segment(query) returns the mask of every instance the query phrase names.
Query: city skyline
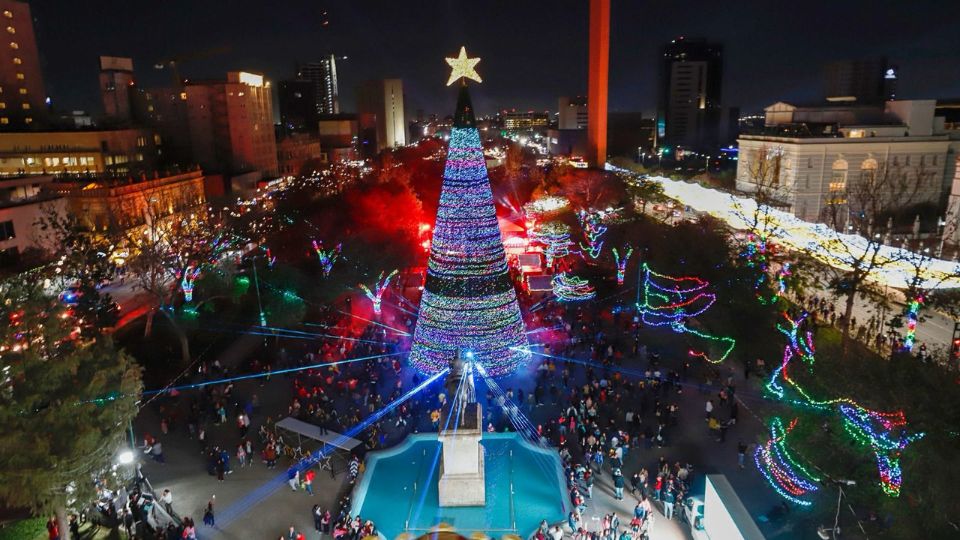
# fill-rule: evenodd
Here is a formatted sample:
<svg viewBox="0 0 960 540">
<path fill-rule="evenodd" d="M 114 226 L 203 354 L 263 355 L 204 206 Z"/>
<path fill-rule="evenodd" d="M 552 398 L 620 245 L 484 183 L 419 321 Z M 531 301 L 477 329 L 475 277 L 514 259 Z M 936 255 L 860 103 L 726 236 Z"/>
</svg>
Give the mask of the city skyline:
<svg viewBox="0 0 960 540">
<path fill-rule="evenodd" d="M 569 0 L 546 7 L 532 4 L 497 8 L 497 2 L 455 2 L 431 8 L 372 1 L 349 5 L 291 2 L 281 10 L 263 9 L 259 3 L 242 0 L 226 12 L 221 5 L 169 1 L 160 9 L 145 10 L 125 2 L 102 0 L 81 5 L 62 1 L 31 3 L 48 91 L 59 110 L 83 109 L 98 113 L 97 60 L 100 55 L 132 56 L 138 81 L 145 86 L 169 85 L 170 73 L 152 68 L 154 64 L 171 57 L 195 57 L 179 66 L 184 77 L 208 78 L 236 69 L 263 72 L 272 82 L 288 78 L 298 62 L 314 61 L 331 52 L 348 57 L 338 69 L 344 110 L 356 110 L 354 90 L 364 79 L 403 78 L 410 110 L 441 113 L 454 105 L 443 92 L 444 68 L 430 61 L 439 50 L 451 55 L 464 43 L 487 61 L 484 90 L 475 96 L 480 115 L 504 108 L 555 110 L 558 96 L 586 93 L 588 3 Z M 824 96 L 823 68 L 830 61 L 886 56 L 900 68 L 899 98 L 950 98 L 960 96 L 960 60 L 950 56 L 960 45 L 939 3 L 930 1 L 891 5 L 866 11 L 859 2 L 836 6 L 820 0 L 773 12 L 764 11 L 761 3 L 750 0 L 732 7 L 689 1 L 656 6 L 614 2 L 611 15 L 610 110 L 653 112 L 656 102 L 658 52 L 666 42 L 678 36 L 701 37 L 721 43 L 725 50 L 724 105 L 740 106 L 742 112 L 755 112 L 777 100 L 816 101 Z M 159 28 L 170 33 L 162 39 L 141 39 L 144 34 Z M 851 23 L 871 31 L 851 34 Z M 108 24 L 110 32 L 87 31 Z M 465 24 L 470 19 L 484 20 L 484 24 Z M 509 30 L 522 23 L 523 33 Z M 365 30 L 357 40 L 357 27 Z M 112 15 L 105 24 L 102 14 Z"/>
</svg>

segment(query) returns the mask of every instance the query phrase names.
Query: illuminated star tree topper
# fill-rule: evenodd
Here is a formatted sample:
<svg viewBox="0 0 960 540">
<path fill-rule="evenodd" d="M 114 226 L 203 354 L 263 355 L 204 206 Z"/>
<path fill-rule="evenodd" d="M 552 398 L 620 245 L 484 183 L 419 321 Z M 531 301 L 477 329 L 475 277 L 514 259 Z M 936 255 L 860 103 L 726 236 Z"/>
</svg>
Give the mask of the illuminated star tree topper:
<svg viewBox="0 0 960 540">
<path fill-rule="evenodd" d="M 481 58 L 468 58 L 465 47 L 462 45 L 458 57 L 445 59 L 447 63 L 452 69 L 447 85 L 448 86 L 461 79 L 470 79 L 479 83 L 483 81 L 476 71 L 475 66 L 480 62 Z"/>
</svg>

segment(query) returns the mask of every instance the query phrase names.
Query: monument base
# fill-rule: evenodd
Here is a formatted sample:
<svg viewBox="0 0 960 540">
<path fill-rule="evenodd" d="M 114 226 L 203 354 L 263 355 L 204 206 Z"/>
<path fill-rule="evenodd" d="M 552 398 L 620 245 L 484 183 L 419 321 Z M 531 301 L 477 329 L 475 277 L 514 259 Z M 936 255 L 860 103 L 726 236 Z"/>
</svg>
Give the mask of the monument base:
<svg viewBox="0 0 960 540">
<path fill-rule="evenodd" d="M 481 412 L 478 403 L 465 404 L 459 414 L 454 414 L 454 424 L 439 434 L 438 439 L 442 446 L 442 460 L 440 466 L 438 486 L 439 507 L 482 506 L 486 504 L 485 493 L 484 455 L 481 443 L 482 435 L 480 419 Z M 445 421 L 452 413 L 446 405 L 441 412 L 441 425 L 449 425 Z"/>
</svg>

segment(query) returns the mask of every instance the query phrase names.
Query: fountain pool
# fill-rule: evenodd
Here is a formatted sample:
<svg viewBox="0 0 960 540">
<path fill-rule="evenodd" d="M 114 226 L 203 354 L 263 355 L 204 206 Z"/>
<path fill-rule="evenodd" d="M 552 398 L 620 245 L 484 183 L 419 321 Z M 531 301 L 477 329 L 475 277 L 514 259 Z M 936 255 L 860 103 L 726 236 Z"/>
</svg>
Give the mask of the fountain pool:
<svg viewBox="0 0 960 540">
<path fill-rule="evenodd" d="M 525 537 L 534 531 L 543 518 L 552 523 L 564 520 L 570 508 L 559 458 L 555 451 L 539 448 L 525 441 L 516 433 L 484 433 L 481 443 L 484 449 L 486 505 L 474 507 L 439 507 L 438 483 L 442 450 L 436 434 L 412 435 L 397 447 L 368 455 L 365 472 L 354 492 L 351 513 L 373 521 L 383 536 L 391 539 L 406 531 L 418 537 L 440 523 L 447 523 L 466 536 L 475 531 L 483 531 L 495 536 L 511 533 Z"/>
</svg>

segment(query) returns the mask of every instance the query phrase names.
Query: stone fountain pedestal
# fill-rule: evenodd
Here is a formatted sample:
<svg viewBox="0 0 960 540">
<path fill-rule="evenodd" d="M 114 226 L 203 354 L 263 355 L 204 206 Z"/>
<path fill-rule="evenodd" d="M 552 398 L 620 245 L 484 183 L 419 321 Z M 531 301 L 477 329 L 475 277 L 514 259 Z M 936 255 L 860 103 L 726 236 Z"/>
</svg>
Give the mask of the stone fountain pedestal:
<svg viewBox="0 0 960 540">
<path fill-rule="evenodd" d="M 480 443 L 482 435 L 481 407 L 476 403 L 468 403 L 451 412 L 449 403 L 441 412 L 441 426 L 449 426 L 437 437 L 442 446 L 442 456 L 439 480 L 439 507 L 485 506 L 484 457 L 483 448 Z M 453 415 L 448 425 L 447 418 Z"/>
</svg>

